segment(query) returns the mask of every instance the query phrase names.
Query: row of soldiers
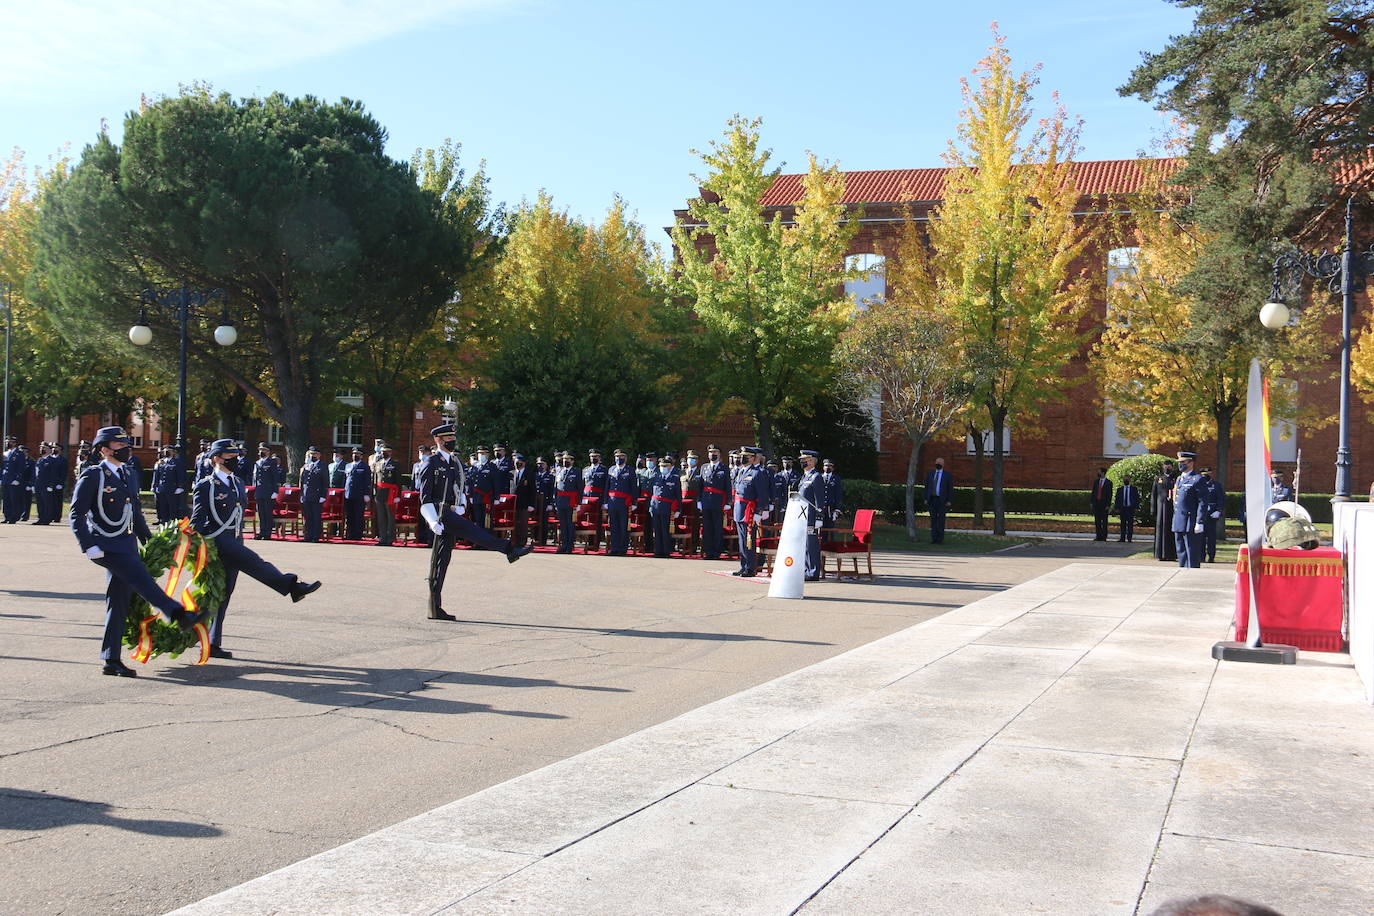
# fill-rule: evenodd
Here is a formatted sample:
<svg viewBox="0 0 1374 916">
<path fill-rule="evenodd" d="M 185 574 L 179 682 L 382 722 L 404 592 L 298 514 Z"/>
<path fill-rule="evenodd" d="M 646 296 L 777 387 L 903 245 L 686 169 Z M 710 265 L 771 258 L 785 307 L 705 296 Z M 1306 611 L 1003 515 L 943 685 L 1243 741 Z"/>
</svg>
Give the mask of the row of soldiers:
<svg viewBox="0 0 1374 916">
<path fill-rule="evenodd" d="M 28 447 L 19 443 L 13 436 L 6 442 L 3 458 L 0 462 L 0 485 L 3 489 L 3 520 L 7 525 L 29 520 L 36 505 L 35 524 L 46 525 L 60 519 L 64 495 L 69 480 L 70 466 L 62 445 L 54 443 L 41 442 L 36 457 L 30 455 Z"/>
</svg>

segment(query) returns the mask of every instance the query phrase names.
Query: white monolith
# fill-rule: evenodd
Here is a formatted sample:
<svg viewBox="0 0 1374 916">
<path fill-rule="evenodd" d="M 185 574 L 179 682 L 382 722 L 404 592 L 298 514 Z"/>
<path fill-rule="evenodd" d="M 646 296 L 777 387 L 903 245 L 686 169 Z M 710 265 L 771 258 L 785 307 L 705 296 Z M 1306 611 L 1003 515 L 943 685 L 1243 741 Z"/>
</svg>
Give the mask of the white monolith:
<svg viewBox="0 0 1374 916">
<path fill-rule="evenodd" d="M 768 596 L 772 598 L 800 599 L 804 597 L 807 503 L 798 493 L 792 493 L 788 501 L 777 548 L 774 559 Z"/>
</svg>

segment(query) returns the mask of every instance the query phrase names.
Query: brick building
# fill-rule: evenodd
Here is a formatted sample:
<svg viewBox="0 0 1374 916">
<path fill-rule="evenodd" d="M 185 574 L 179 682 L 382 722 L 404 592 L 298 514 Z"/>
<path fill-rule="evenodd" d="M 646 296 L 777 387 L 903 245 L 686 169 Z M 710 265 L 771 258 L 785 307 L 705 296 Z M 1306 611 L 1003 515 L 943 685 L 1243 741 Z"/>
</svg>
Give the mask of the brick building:
<svg viewBox="0 0 1374 916">
<path fill-rule="evenodd" d="M 1127 455 L 1148 451 L 1142 444 L 1122 440 L 1112 414 L 1089 377 L 1088 359 L 1094 341 L 1090 339 L 1065 370 L 1065 377 L 1084 380 L 1070 388 L 1064 401 L 1044 405 L 1036 418 L 1040 434 L 1020 433 L 1012 416 L 1004 443 L 1007 487 L 1087 488 L 1099 468 Z M 849 253 L 857 266 L 871 270 L 868 283 L 852 284 L 848 292 L 858 300 L 886 294 L 884 253 L 893 251 L 908 213 L 918 221 L 927 220 L 943 198 L 946 167 L 846 172 L 845 204 L 864 210 Z M 1273 438 L 1274 465 L 1291 472 L 1302 448 L 1304 492 L 1332 492 L 1338 427 L 1333 423 L 1318 429 L 1275 427 Z M 1139 159 L 1075 162 L 1075 178 L 1082 196 L 1076 212 L 1082 221 L 1105 223 L 1115 195 L 1138 191 L 1147 176 Z M 1338 402 L 1338 381 L 1331 377 L 1338 369 L 1340 325 L 1338 315 L 1327 322 L 1326 333 L 1330 342 L 1329 363 L 1298 382 L 1299 402 L 1334 416 Z M 1356 394 L 1351 410 L 1352 490 L 1357 494 L 1366 492 L 1374 476 L 1374 427 L 1368 407 Z M 933 440 L 922 449 L 922 478 L 937 456 L 943 456 L 958 484 L 972 483 L 975 448 L 969 436 Z M 698 448 L 709 441 L 736 444 L 752 436 L 747 418 L 736 416 L 689 428 L 688 446 Z M 779 175 L 762 201 L 768 213 L 790 219 L 802 197 L 804 174 Z M 879 430 L 879 477 L 885 482 L 904 482 L 909 452 L 907 440 Z M 1105 279 L 1120 257 L 1100 245 L 1089 248 L 1078 267 L 1087 274 Z M 1244 430 L 1241 422 L 1231 443 L 1228 482 L 1233 490 L 1243 478 Z M 1185 444 L 1197 450 L 1202 464 L 1215 463 L 1215 442 L 1201 441 Z M 1105 282 L 1097 284 L 1093 308 L 1100 322 L 1106 319 Z M 688 209 L 675 211 L 679 222 L 692 223 Z M 1360 315 L 1369 307 L 1366 295 L 1356 298 Z M 990 441 L 984 481 L 991 485 Z M 1172 453 L 1176 443 L 1155 449 Z"/>
</svg>

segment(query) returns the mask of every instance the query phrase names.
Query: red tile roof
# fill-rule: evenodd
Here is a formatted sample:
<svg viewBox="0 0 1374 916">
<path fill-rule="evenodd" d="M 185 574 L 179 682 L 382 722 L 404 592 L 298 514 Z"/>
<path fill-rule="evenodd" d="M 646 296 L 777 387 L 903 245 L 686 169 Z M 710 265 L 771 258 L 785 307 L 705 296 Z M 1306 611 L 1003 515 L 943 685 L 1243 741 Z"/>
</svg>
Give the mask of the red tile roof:
<svg viewBox="0 0 1374 916">
<path fill-rule="evenodd" d="M 944 183 L 949 167 L 858 171 L 844 172 L 846 183 L 843 203 L 899 203 L 940 201 L 943 196 Z M 1170 172 L 1182 165 L 1182 160 L 1151 160 L 1126 159 L 1079 162 L 1072 163 L 1080 193 L 1087 196 L 1115 193 L 1129 193 L 1140 189 L 1146 174 L 1142 162 L 1162 163 Z M 803 195 L 803 174 L 785 174 L 778 176 L 761 201 L 764 207 L 787 207 L 799 203 Z"/>
</svg>

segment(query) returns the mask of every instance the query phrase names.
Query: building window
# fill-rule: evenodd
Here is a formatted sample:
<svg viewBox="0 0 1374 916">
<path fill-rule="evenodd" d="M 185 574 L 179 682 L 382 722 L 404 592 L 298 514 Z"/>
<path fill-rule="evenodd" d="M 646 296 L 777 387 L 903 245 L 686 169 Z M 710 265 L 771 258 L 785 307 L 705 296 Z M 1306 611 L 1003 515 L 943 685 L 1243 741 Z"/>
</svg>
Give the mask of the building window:
<svg viewBox="0 0 1374 916">
<path fill-rule="evenodd" d="M 1119 431 L 1116 412 L 1109 407 L 1105 407 L 1103 417 L 1103 448 L 1102 455 L 1106 457 L 1122 457 L 1149 453 L 1148 447 L 1143 443 L 1126 437 Z"/>
<path fill-rule="evenodd" d="M 342 417 L 334 426 L 334 445 L 344 447 L 362 447 L 362 417 L 359 413 Z"/>
<path fill-rule="evenodd" d="M 885 297 L 886 289 L 885 258 L 881 255 L 870 253 L 859 253 L 846 257 L 846 267 L 851 270 L 864 271 L 861 277 L 847 281 L 845 285 L 846 296 L 859 308 L 864 308 L 871 302 L 881 301 Z"/>
<path fill-rule="evenodd" d="M 363 394 L 360 390 L 354 389 L 340 389 L 336 395 L 336 400 L 348 406 L 361 409 L 363 405 Z"/>
<path fill-rule="evenodd" d="M 1271 421 L 1270 434 L 1270 457 L 1272 462 L 1296 462 L 1299 450 L 1295 427 L 1291 421 L 1280 419 Z M 1277 379 L 1271 382 L 1271 394 L 1281 394 L 1284 400 L 1296 406 L 1298 399 L 1298 384 L 1295 380 Z M 1285 391 L 1273 391 L 1279 388 Z"/>
<path fill-rule="evenodd" d="M 283 445 L 283 427 L 278 424 L 270 422 L 266 424 L 267 428 L 267 442 L 272 445 Z"/>
<path fill-rule="evenodd" d="M 131 435 L 130 438 L 131 438 L 133 447 L 140 448 L 143 446 L 143 437 L 138 435 Z"/>
<path fill-rule="evenodd" d="M 1106 280 L 1109 289 L 1121 286 L 1137 273 L 1137 264 L 1140 247 L 1124 247 L 1110 250 L 1107 255 Z M 1118 326 L 1129 326 L 1129 316 L 1118 309 L 1113 309 L 1112 304 L 1114 296 L 1118 297 L 1124 294 L 1121 290 L 1113 294 L 1109 292 L 1107 299 L 1108 321 Z M 1135 294 L 1128 294 L 1133 298 Z"/>
<path fill-rule="evenodd" d="M 1002 448 L 1004 456 L 1011 454 L 1011 424 L 1004 424 Z M 982 430 L 981 435 L 985 455 L 991 455 L 993 451 L 993 436 L 991 430 Z M 966 454 L 975 455 L 976 451 L 972 435 L 966 435 Z"/>
</svg>

